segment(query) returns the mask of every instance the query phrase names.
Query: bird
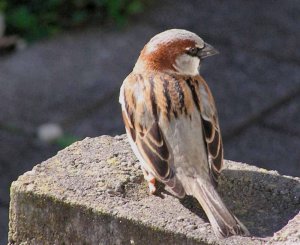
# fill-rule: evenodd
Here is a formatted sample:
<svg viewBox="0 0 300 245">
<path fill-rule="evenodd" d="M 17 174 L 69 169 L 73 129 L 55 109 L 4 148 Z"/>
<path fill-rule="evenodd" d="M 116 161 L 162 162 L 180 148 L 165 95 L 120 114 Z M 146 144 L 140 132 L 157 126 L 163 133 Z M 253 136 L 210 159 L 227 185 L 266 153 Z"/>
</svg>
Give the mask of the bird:
<svg viewBox="0 0 300 245">
<path fill-rule="evenodd" d="M 222 238 L 234 235 L 249 236 L 249 231 L 228 209 L 218 193 L 216 189 L 218 177 L 223 165 L 223 147 L 221 134 L 215 102 L 209 87 L 199 72 L 200 68 L 204 59 L 219 53 L 213 46 L 205 42 L 195 33 L 181 29 L 170 29 L 155 35 L 143 48 L 132 71 L 125 79 L 120 89 L 119 101 L 121 105 L 123 120 L 130 145 L 134 153 L 140 162 L 144 177 L 148 184 L 150 194 L 156 194 L 156 181 L 164 183 L 171 193 L 180 198 L 190 195 L 196 198 L 205 212 L 216 236 Z"/>
</svg>

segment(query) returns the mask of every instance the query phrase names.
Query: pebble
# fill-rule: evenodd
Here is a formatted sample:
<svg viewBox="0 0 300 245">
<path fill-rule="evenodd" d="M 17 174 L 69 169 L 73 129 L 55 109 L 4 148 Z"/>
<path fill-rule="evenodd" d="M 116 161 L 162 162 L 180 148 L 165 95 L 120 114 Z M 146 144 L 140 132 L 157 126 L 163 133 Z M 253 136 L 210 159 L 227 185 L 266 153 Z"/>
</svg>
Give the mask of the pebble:
<svg viewBox="0 0 300 245">
<path fill-rule="evenodd" d="M 130 182 L 135 182 L 136 178 L 136 176 L 130 176 L 129 178 Z"/>
<path fill-rule="evenodd" d="M 196 230 L 198 228 L 197 225 L 188 225 L 187 224 L 186 229 L 191 230 Z"/>
<path fill-rule="evenodd" d="M 115 187 L 115 189 L 114 187 L 115 192 L 124 193 L 125 191 L 124 184 L 122 183 L 118 183 Z"/>
<path fill-rule="evenodd" d="M 184 219 L 184 217 L 182 216 L 178 216 L 176 219 L 176 220 L 181 221 L 185 220 Z"/>
<path fill-rule="evenodd" d="M 121 162 L 121 166 L 128 166 L 128 163 L 126 162 Z"/>
<path fill-rule="evenodd" d="M 200 229 L 199 227 L 199 232 L 206 232 L 207 228 L 205 227 L 201 227 Z"/>
<path fill-rule="evenodd" d="M 50 143 L 54 141 L 63 136 L 63 131 L 62 127 L 58 124 L 54 123 L 47 123 L 39 126 L 37 130 L 37 135 L 39 139 L 40 140 L 47 143 Z"/>
</svg>

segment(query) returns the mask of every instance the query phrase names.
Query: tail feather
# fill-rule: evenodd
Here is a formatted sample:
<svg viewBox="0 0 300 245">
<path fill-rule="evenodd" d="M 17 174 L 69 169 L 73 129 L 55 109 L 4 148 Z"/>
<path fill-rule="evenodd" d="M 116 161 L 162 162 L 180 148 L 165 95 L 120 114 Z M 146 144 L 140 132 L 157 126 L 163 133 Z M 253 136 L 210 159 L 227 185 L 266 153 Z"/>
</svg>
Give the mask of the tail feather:
<svg viewBox="0 0 300 245">
<path fill-rule="evenodd" d="M 180 182 L 176 176 L 172 176 L 166 180 L 163 181 L 165 185 L 166 184 L 168 186 L 171 193 L 179 198 L 183 198 L 185 195 L 186 194 L 181 182 Z"/>
<path fill-rule="evenodd" d="M 249 236 L 250 234 L 246 227 L 228 210 L 221 198 L 212 184 L 210 183 L 203 184 L 203 183 L 196 182 L 193 186 L 192 193 L 197 199 L 204 210 L 209 220 L 216 235 L 221 238 L 230 236 L 234 235 Z"/>
</svg>

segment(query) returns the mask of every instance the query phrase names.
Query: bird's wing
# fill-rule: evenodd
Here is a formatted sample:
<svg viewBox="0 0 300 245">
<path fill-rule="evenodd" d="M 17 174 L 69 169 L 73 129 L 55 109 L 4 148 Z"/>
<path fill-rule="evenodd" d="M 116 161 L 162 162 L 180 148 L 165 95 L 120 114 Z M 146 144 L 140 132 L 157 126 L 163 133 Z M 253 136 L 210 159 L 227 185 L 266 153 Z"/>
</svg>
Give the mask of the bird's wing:
<svg viewBox="0 0 300 245">
<path fill-rule="evenodd" d="M 172 191 L 180 197 L 183 197 L 185 194 L 181 184 L 174 174 L 171 163 L 172 159 L 171 152 L 168 148 L 168 145 L 158 122 L 158 114 L 156 102 L 156 97 L 154 89 L 154 80 L 150 78 L 145 81 L 141 75 L 131 74 L 124 80 L 120 93 L 120 102 L 122 106 L 122 113 L 126 131 L 129 137 L 134 152 L 140 161 L 142 165 L 146 170 L 151 172 L 157 178 L 170 187 Z"/>
<path fill-rule="evenodd" d="M 216 182 L 222 168 L 223 164 L 223 147 L 221 134 L 218 119 L 217 112 L 214 100 L 210 90 L 208 86 L 202 77 L 198 76 L 196 80 L 199 87 L 198 91 L 199 93 L 200 106 L 200 110 L 202 121 L 204 136 L 207 147 L 208 154 L 210 167 L 212 176 L 214 181 Z"/>
</svg>

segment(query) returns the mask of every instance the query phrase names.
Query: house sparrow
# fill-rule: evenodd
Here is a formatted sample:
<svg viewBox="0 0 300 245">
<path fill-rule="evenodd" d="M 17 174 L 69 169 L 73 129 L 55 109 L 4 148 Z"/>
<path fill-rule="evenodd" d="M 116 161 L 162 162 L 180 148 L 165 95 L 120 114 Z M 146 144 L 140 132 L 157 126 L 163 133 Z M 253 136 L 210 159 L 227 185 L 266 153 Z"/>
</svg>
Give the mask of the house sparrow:
<svg viewBox="0 0 300 245">
<path fill-rule="evenodd" d="M 217 113 L 213 97 L 208 86 L 205 81 L 199 74 L 199 66 L 206 57 L 214 55 L 219 52 L 195 34 L 186 30 L 172 29 L 155 35 L 143 48 L 133 70 L 124 81 L 120 91 L 119 101 L 122 107 L 122 114 L 130 144 L 140 163 L 151 194 L 155 193 L 156 189 L 155 184 L 156 180 L 163 182 L 177 197 L 182 198 L 187 194 L 195 197 L 203 208 L 210 222 L 215 233 L 219 237 L 227 237 L 233 235 L 249 235 L 248 230 L 226 207 L 216 190 L 216 182 L 223 163 L 223 147 Z"/>
</svg>

